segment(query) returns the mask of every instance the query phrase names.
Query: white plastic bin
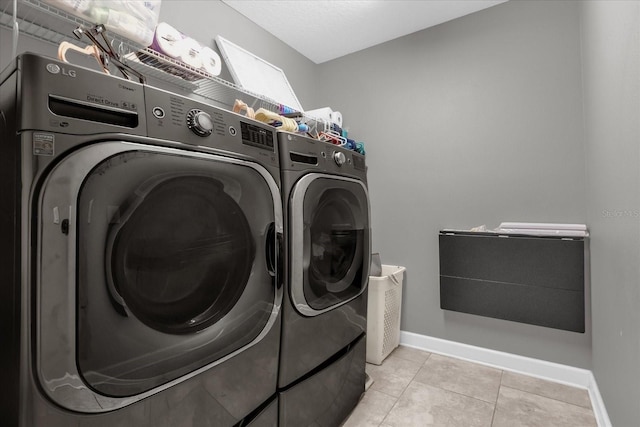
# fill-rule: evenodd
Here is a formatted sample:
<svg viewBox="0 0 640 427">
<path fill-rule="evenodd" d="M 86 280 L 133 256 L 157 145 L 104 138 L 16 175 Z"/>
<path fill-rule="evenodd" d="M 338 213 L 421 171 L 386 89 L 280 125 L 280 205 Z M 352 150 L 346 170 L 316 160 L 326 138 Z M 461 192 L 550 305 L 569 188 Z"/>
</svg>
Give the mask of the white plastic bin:
<svg viewBox="0 0 640 427">
<path fill-rule="evenodd" d="M 369 276 L 369 292 L 367 318 L 366 361 L 373 364 L 380 365 L 385 358 L 399 345 L 402 292 L 402 285 L 405 267 L 382 264 L 382 276 Z"/>
</svg>

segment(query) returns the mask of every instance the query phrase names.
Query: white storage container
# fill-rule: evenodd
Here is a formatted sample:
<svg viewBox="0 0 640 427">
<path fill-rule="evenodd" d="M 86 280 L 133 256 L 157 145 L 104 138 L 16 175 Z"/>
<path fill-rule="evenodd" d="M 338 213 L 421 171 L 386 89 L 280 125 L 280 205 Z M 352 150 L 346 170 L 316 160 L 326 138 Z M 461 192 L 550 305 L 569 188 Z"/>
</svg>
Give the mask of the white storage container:
<svg viewBox="0 0 640 427">
<path fill-rule="evenodd" d="M 405 267 L 388 265 L 383 264 L 381 276 L 369 276 L 369 290 L 367 317 L 366 362 L 378 365 L 399 345 L 402 292 L 402 285 Z"/>
</svg>

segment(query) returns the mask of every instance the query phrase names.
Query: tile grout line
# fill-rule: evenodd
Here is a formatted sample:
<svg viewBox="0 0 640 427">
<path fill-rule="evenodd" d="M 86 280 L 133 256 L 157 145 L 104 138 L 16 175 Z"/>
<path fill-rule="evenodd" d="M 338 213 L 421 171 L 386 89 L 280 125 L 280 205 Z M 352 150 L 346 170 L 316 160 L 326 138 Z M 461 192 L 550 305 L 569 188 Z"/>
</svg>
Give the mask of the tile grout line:
<svg viewBox="0 0 640 427">
<path fill-rule="evenodd" d="M 518 387 L 513 385 L 503 385 L 508 388 L 525 392 L 542 397 L 548 398 L 563 403 L 569 404 L 587 409 L 591 409 L 595 413 L 592 400 L 589 392 L 589 388 L 583 388 L 571 385 L 553 381 L 542 378 L 539 378 L 535 376 L 520 373 L 507 370 L 502 372 L 507 372 L 512 373 L 543 382 L 547 382 L 556 386 L 561 386 L 577 390 L 586 392 L 589 403 L 589 406 L 585 406 L 566 401 L 559 398 L 552 397 L 535 392 L 530 390 L 526 390 L 522 387 Z"/>
<path fill-rule="evenodd" d="M 398 397 L 385 392 L 381 390 L 371 390 L 374 391 L 384 394 L 386 396 L 391 397 L 397 400 L 398 398 Z M 368 389 L 367 392 L 369 391 Z"/>
<path fill-rule="evenodd" d="M 395 408 L 399 401 L 399 397 L 398 399 L 397 397 L 394 403 L 387 413 L 386 413 L 384 417 L 380 423 L 379 426 L 385 423 L 385 422 L 389 415 L 393 410 Z"/>
<path fill-rule="evenodd" d="M 503 385 L 502 383 L 504 376 L 504 370 L 501 370 L 500 384 L 498 390 L 498 394 L 496 397 L 496 402 L 494 406 L 494 409 L 490 426 L 493 427 L 498 406 L 498 401 L 500 393 L 500 391 Z"/>
<path fill-rule="evenodd" d="M 527 393 L 532 395 L 562 403 L 586 410 L 591 410 L 595 417 L 595 413 L 592 406 L 591 407 L 587 407 L 568 402 L 555 398 L 539 394 L 540 393 L 532 392 L 527 390 L 523 390 L 519 388 L 514 387 L 505 385 L 500 387 L 503 387 L 522 392 Z"/>
<path fill-rule="evenodd" d="M 401 397 L 409 386 L 414 380 L 418 373 L 424 366 L 431 356 L 433 354 L 429 352 L 429 354 L 427 358 L 416 372 L 408 383 L 404 388 L 398 397 L 394 398 L 396 399 L 393 406 L 392 407 L 387 413 L 383 419 L 379 426 L 385 423 L 385 422 L 389 415 L 393 410 L 399 402 L 399 401 Z M 403 360 L 408 360 L 403 358 L 399 357 L 397 357 Z M 412 362 L 414 361 L 409 361 Z"/>
<path fill-rule="evenodd" d="M 431 352 L 425 361 L 424 361 L 420 367 L 416 372 L 411 378 L 411 379 L 405 387 L 398 398 L 399 401 L 399 399 L 409 386 L 413 382 L 415 378 L 422 368 L 426 365 L 427 361 L 431 358 Z"/>
<path fill-rule="evenodd" d="M 516 391 L 552 401 L 562 404 L 571 405 L 566 408 L 574 408 L 574 410 L 582 410 L 591 412 L 593 418 L 597 425 L 597 419 L 593 403 L 590 398 L 590 406 L 584 406 L 557 398 L 544 395 L 539 392 L 527 390 L 522 386 L 511 386 L 504 383 L 506 373 L 512 371 L 495 366 L 490 366 L 470 360 L 453 356 L 453 358 L 462 360 L 470 363 L 474 365 L 487 366 L 500 371 L 500 376 L 499 385 L 496 398 L 493 407 L 492 415 L 489 427 L 493 427 L 497 419 L 497 412 L 500 393 L 503 387 Z M 409 386 L 414 383 L 431 387 L 446 392 L 473 399 L 479 402 L 491 404 L 491 402 L 459 392 L 447 389 L 440 386 L 420 382 L 415 380 L 418 374 L 426 365 L 428 361 L 433 359 L 431 355 L 440 354 L 423 350 L 428 356 L 417 371 L 411 378 L 406 386 L 402 390 L 398 397 L 388 394 L 381 390 L 376 390 L 394 399 L 392 407 L 387 412 L 384 416 L 381 422 L 376 425 L 379 427 L 385 425 L 386 421 L 394 410 L 398 408 L 399 402 L 401 398 L 407 390 Z M 415 363 L 419 361 L 397 355 L 395 355 L 397 359 L 407 362 Z M 545 380 L 544 378 L 539 378 L 534 375 L 529 375 L 525 373 L 515 372 L 525 376 Z M 578 386 L 557 382 L 572 388 L 581 389 Z M 442 356 L 451 357 L 447 354 Z"/>
<path fill-rule="evenodd" d="M 393 353 L 390 354 L 390 356 L 392 355 L 400 359 L 411 362 L 416 363 L 421 363 L 424 365 L 425 362 L 426 364 L 426 360 L 428 360 L 432 353 L 424 351 L 424 353 L 428 353 L 428 355 L 424 362 L 418 362 L 419 361 L 409 359 L 405 357 L 403 357 L 399 355 L 393 355 Z"/>
<path fill-rule="evenodd" d="M 463 361 L 475 365 L 484 366 L 501 371 L 500 387 L 506 387 L 515 390 L 531 394 L 536 396 L 553 400 L 561 403 L 565 403 L 580 408 L 590 410 L 596 415 L 590 398 L 589 400 L 590 406 L 584 406 L 541 394 L 512 386 L 504 385 L 502 382 L 505 372 L 512 372 L 512 371 L 501 369 L 496 367 L 490 366 L 464 359 L 460 359 L 452 356 L 441 355 L 445 357 L 450 357 L 454 359 Z M 485 400 L 459 392 L 458 392 L 433 385 L 432 386 L 437 388 L 481 401 L 489 403 Z M 542 379 L 526 374 L 519 374 L 528 377 L 562 385 L 580 390 L 583 390 L 579 387 L 573 386 Z M 439 353 L 430 353 L 439 355 Z"/>
<path fill-rule="evenodd" d="M 542 379 L 538 379 L 541 381 L 547 381 L 553 384 L 557 384 L 576 389 L 577 390 L 583 390 L 587 392 L 587 396 L 589 399 L 589 407 L 577 404 L 542 394 L 529 390 L 525 390 L 524 388 L 511 385 L 504 385 L 504 387 L 532 394 L 541 397 L 572 405 L 586 409 L 590 409 L 595 414 L 592 402 L 587 389 L 581 389 L 581 388 L 546 380 Z M 519 374 L 532 378 L 537 378 L 535 377 L 531 377 L 525 374 Z"/>
<path fill-rule="evenodd" d="M 495 401 L 492 415 L 491 426 L 493 425 L 497 411 L 498 405 L 497 406 L 500 390 L 503 387 L 540 397 L 540 398 L 552 400 L 561 403 L 569 405 L 573 407 L 591 411 L 595 419 L 595 415 L 593 408 L 589 408 L 554 398 L 518 388 L 509 386 L 503 384 L 503 380 L 505 371 L 500 369 L 500 384 L 498 390 L 498 394 Z M 435 388 L 446 392 L 455 394 L 481 402 L 491 404 L 493 404 L 485 400 L 456 391 L 447 389 L 433 384 L 418 382 L 419 384 Z M 410 383 L 414 382 L 415 376 Z M 426 365 L 426 360 L 423 366 Z"/>
<path fill-rule="evenodd" d="M 418 383 L 445 391 L 476 400 L 484 403 L 491 404 L 496 404 L 474 396 L 472 396 L 459 391 L 452 390 L 436 385 L 422 382 L 418 381 Z M 500 372 L 501 377 L 500 378 L 500 383 L 501 385 L 502 377 L 504 371 L 498 368 L 490 367 L 492 369 Z M 462 360 L 476 366 L 484 367 L 484 365 L 479 364 L 472 362 L 466 361 Z M 449 357 L 445 355 L 441 355 L 437 353 L 430 353 L 446 357 Z M 426 365 L 426 360 L 424 365 Z M 459 359 L 457 360 L 461 360 L 463 359 Z M 497 403 L 497 396 L 496 401 Z"/>
<path fill-rule="evenodd" d="M 492 404 L 493 403 L 473 396 L 471 396 L 458 391 L 448 389 L 437 385 L 415 381 L 419 384 L 438 389 L 446 392 L 451 393 L 468 398 L 473 399 L 480 402 L 488 404 Z M 500 369 L 501 375 L 501 381 L 502 379 L 502 374 L 504 372 Z M 416 377 L 414 375 L 414 379 L 411 380 L 412 383 Z M 422 365 L 424 366 L 429 359 Z M 497 403 L 497 397 L 496 400 Z"/>
<path fill-rule="evenodd" d="M 434 388 L 449 393 L 450 393 L 454 394 L 481 402 L 487 404 L 496 406 L 495 405 L 488 401 L 472 396 L 467 395 L 463 393 L 448 389 L 440 387 L 436 385 L 419 382 L 417 383 L 428 387 Z"/>
</svg>

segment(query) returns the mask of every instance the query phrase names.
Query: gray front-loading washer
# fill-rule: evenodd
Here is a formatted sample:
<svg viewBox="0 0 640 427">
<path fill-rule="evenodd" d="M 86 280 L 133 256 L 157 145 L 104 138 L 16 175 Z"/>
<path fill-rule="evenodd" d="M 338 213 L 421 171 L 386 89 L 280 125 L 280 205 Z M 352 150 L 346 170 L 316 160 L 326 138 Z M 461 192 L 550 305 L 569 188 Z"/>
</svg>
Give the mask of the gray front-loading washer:
<svg viewBox="0 0 640 427">
<path fill-rule="evenodd" d="M 179 95 L 32 54 L 24 54 L 0 76 L 0 193 L 3 202 L 0 218 L 0 317 L 3 341 L 0 352 L 4 374 L 0 408 L 3 426 L 46 427 L 95 426 L 230 426 L 255 420 L 257 426 L 276 424 L 276 394 L 282 288 L 277 270 L 282 227 L 277 143 L 271 127 Z"/>
<path fill-rule="evenodd" d="M 364 390 L 365 378 L 365 341 L 367 302 L 367 289 L 371 249 L 370 213 L 364 156 L 341 147 L 293 133 L 278 132 L 281 163 L 283 210 L 285 217 L 285 289 L 279 373 L 280 426 L 334 426 L 339 424 L 355 406 Z"/>
</svg>

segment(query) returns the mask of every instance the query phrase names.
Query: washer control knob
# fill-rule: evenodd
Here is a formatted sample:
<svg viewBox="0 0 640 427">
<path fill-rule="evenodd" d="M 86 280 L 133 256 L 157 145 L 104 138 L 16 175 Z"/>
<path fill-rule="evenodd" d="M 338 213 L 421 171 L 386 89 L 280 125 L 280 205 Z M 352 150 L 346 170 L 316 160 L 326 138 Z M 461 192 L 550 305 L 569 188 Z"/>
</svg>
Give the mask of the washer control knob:
<svg viewBox="0 0 640 427">
<path fill-rule="evenodd" d="M 335 162 L 338 166 L 342 166 L 346 161 L 346 156 L 341 152 L 334 152 L 333 154 L 333 158 Z"/>
<path fill-rule="evenodd" d="M 209 136 L 213 131 L 213 122 L 211 116 L 207 113 L 198 109 L 191 109 L 187 115 L 187 127 L 197 135 L 203 137 Z"/>
</svg>

